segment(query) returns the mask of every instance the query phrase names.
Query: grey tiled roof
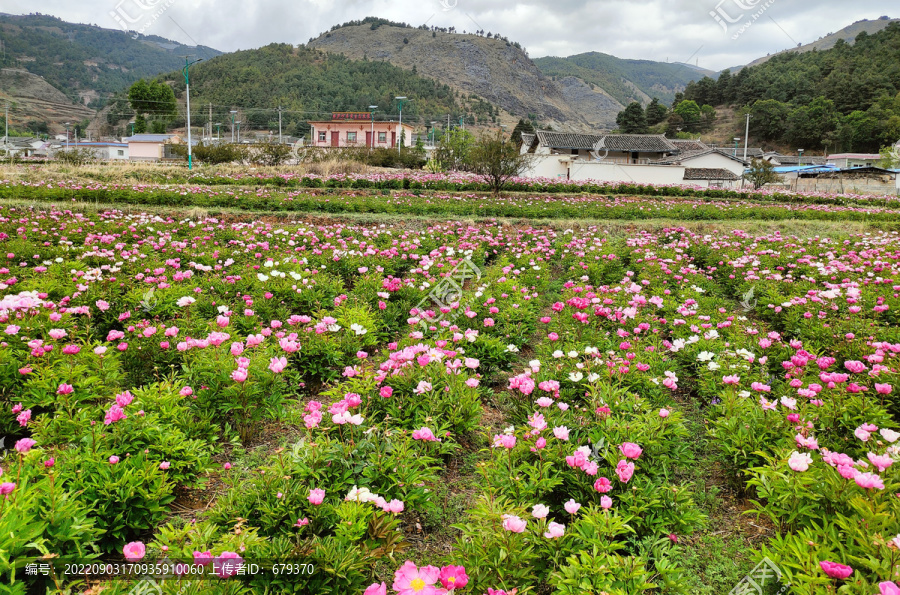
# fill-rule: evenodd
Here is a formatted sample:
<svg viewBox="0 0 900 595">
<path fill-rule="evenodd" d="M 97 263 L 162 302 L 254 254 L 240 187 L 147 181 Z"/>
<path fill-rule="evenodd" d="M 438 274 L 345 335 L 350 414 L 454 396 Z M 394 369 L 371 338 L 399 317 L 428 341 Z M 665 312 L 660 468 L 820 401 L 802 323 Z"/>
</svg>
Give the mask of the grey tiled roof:
<svg viewBox="0 0 900 595">
<path fill-rule="evenodd" d="M 727 169 L 719 168 L 686 168 L 683 179 L 686 180 L 713 180 L 732 181 L 740 179 L 737 175 Z"/>
<path fill-rule="evenodd" d="M 602 138 L 606 149 L 611 151 L 665 153 L 676 153 L 680 150 L 662 135 L 616 134 L 601 135 L 597 134 L 568 133 L 538 130 L 536 134 L 537 140 L 542 145 L 554 149 L 567 149 L 592 150 Z"/>
<path fill-rule="evenodd" d="M 653 162 L 653 164 L 665 165 L 669 165 L 677 163 L 682 163 L 694 158 L 714 153 L 717 153 L 739 163 L 746 164 L 740 157 L 735 157 L 729 152 L 720 149 L 708 148 L 705 150 L 686 152 L 659 160 Z"/>
<path fill-rule="evenodd" d="M 710 148 L 710 147 L 701 141 L 697 140 L 679 139 L 672 139 L 671 141 L 678 149 L 684 153 L 687 152 L 691 152 L 704 151 Z"/>
</svg>

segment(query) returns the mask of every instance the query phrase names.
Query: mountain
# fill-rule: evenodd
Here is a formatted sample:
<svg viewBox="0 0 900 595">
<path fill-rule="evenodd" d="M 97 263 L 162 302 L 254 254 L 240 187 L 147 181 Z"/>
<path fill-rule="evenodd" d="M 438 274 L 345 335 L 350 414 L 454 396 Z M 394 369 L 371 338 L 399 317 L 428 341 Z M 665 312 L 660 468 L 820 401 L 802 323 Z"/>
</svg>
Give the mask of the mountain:
<svg viewBox="0 0 900 595">
<path fill-rule="evenodd" d="M 448 85 L 382 61 L 356 60 L 306 47 L 287 44 L 271 44 L 262 48 L 229 53 L 191 67 L 191 97 L 193 122 L 208 123 L 210 103 L 213 111 L 213 120 L 230 126 L 232 108 L 238 109 L 237 119 L 255 128 L 278 129 L 278 106 L 283 107 L 282 124 L 285 133 L 302 134 L 307 120 L 328 119 L 333 111 L 368 111 L 368 106 L 376 105 L 377 118 L 398 117 L 394 96 L 403 95 L 415 99 L 403 107 L 403 120 L 421 125 L 432 120 L 443 121 L 449 113 L 455 123 L 463 113 L 484 123 L 499 114 L 493 105 L 477 100 L 462 100 Z M 183 95 L 184 82 L 178 70 L 165 77 L 179 95 Z"/>
<path fill-rule="evenodd" d="M 75 104 L 64 94 L 46 82 L 42 77 L 20 69 L 0 68 L 0 102 L 10 101 L 10 119 L 13 127 L 32 121 L 61 123 L 68 122 L 75 123 L 91 117 L 94 111 L 81 104 Z"/>
<path fill-rule="evenodd" d="M 787 53 L 801 53 L 813 51 L 820 51 L 830 49 L 840 40 L 852 45 L 859 34 L 864 32 L 869 35 L 879 32 L 893 22 L 900 22 L 900 19 L 893 19 L 883 16 L 876 20 L 862 19 L 836 32 L 828 34 L 813 42 L 759 58 L 745 66 L 754 66 L 764 63 L 773 57 Z M 733 68 L 731 73 L 736 73 L 742 67 Z"/>
<path fill-rule="evenodd" d="M 120 30 L 107 29 L 92 25 L 68 23 L 58 18 L 42 14 L 21 15 L 0 14 L 0 67 L 24 69 L 43 78 L 46 83 L 61 92 L 74 102 L 94 108 L 101 106 L 109 96 L 129 86 L 138 79 L 172 71 L 184 64 L 179 55 L 192 54 L 208 59 L 222 53 L 204 46 L 193 48 L 156 36 L 139 36 Z"/>
<path fill-rule="evenodd" d="M 371 23 L 341 26 L 310 41 L 308 47 L 332 54 L 342 54 L 352 60 L 383 61 L 446 84 L 465 97 L 474 95 L 516 117 L 531 117 L 544 125 L 574 129 L 586 129 L 597 121 L 614 122 L 615 114 L 607 107 L 610 99 L 602 94 L 589 94 L 575 81 L 567 82 L 582 94 L 582 107 L 591 106 L 590 114 L 572 105 L 560 86 L 543 74 L 522 49 L 507 41 L 474 34 L 465 34 L 387 24 L 380 25 L 373 19 Z"/>
<path fill-rule="evenodd" d="M 635 100 L 645 105 L 655 96 L 665 103 L 671 103 L 676 93 L 683 90 L 688 83 L 706 76 L 715 77 L 717 73 L 691 65 L 640 60 L 624 59 L 597 52 L 590 52 L 565 58 L 553 57 L 538 58 L 533 62 L 546 75 L 556 78 L 570 76 L 577 77 L 593 87 L 598 87 L 623 106 Z"/>
</svg>

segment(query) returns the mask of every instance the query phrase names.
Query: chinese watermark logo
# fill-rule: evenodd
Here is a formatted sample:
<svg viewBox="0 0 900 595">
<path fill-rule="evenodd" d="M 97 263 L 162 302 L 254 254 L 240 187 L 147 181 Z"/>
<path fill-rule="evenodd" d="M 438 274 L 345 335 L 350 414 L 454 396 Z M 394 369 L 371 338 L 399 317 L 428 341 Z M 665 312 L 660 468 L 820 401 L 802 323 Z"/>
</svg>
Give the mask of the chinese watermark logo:
<svg viewBox="0 0 900 595">
<path fill-rule="evenodd" d="M 158 299 L 155 294 L 155 288 L 151 288 L 151 289 L 144 293 L 141 300 L 139 304 L 144 311 L 144 312 L 149 314 L 158 304 Z"/>
<path fill-rule="evenodd" d="M 740 302 L 740 304 L 746 313 L 754 309 L 757 303 L 755 296 L 755 286 L 751 286 L 749 290 L 742 295 L 742 299 Z"/>
<path fill-rule="evenodd" d="M 445 12 L 453 10 L 458 5 L 458 0 L 438 0 L 440 5 Z"/>
<path fill-rule="evenodd" d="M 119 0 L 114 9 L 108 13 L 119 25 L 123 31 L 135 31 L 134 39 L 145 32 L 148 27 L 158 20 L 167 9 L 174 4 L 176 0 Z"/>
<path fill-rule="evenodd" d="M 608 155 L 609 151 L 605 144 L 606 137 L 604 136 L 599 139 L 593 146 L 591 154 L 594 158 L 599 161 L 603 161 Z"/>
<path fill-rule="evenodd" d="M 732 35 L 732 39 L 736 39 L 752 26 L 754 22 L 760 18 L 770 6 L 774 4 L 775 0 L 766 0 L 764 4 L 762 0 L 721 0 L 708 14 L 715 20 L 727 35 L 731 29 L 738 28 L 737 32 Z"/>
<path fill-rule="evenodd" d="M 479 281 L 483 275 L 481 271 L 467 256 L 455 266 L 416 306 L 421 325 L 434 325 L 440 322 L 446 317 L 451 320 L 456 318 L 460 312 L 460 304 L 463 298 L 463 289 L 466 282 L 470 280 Z"/>
<path fill-rule="evenodd" d="M 765 595 L 767 586 L 770 588 L 781 582 L 782 573 L 779 567 L 771 560 L 766 556 L 761 562 L 730 591 L 730 595 Z M 787 589 L 788 585 L 784 585 L 778 593 L 782 593 Z"/>
</svg>

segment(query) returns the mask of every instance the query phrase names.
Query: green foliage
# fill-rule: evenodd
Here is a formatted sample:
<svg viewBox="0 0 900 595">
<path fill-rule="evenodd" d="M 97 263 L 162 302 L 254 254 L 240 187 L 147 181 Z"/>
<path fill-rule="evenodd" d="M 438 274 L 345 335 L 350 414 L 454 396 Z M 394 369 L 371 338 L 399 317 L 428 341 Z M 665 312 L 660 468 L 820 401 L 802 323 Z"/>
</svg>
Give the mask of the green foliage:
<svg viewBox="0 0 900 595">
<path fill-rule="evenodd" d="M 47 82 L 68 95 L 75 103 L 81 103 L 78 90 L 94 90 L 105 96 L 119 91 L 142 78 L 151 77 L 180 67 L 184 60 L 178 57 L 188 48 L 181 46 L 163 48 L 161 44 L 174 44 L 169 40 L 154 36 L 143 36 L 136 40 L 131 33 L 112 27 L 112 20 L 107 21 L 108 28 L 66 22 L 58 18 L 43 14 L 0 15 L 0 25 L 3 29 L 4 67 L 26 68 L 30 72 L 42 76 Z M 204 56 L 218 55 L 219 51 L 202 46 L 191 50 L 200 50 Z M 23 57 L 33 58 L 33 61 L 16 61 Z M 126 12 L 132 8 L 122 7 Z"/>
<path fill-rule="evenodd" d="M 698 103 L 692 100 L 684 100 L 674 106 L 673 113 L 679 116 L 683 122 L 684 129 L 690 132 L 696 132 L 702 129 L 702 119 L 703 113 Z"/>
<path fill-rule="evenodd" d="M 55 160 L 74 166 L 82 166 L 90 164 L 98 160 L 91 148 L 71 146 L 69 149 L 62 148 L 54 154 Z"/>
<path fill-rule="evenodd" d="M 192 102 L 199 106 L 209 103 L 219 106 L 241 105 L 241 120 L 251 127 L 268 127 L 273 118 L 277 123 L 277 113 L 271 106 L 273 96 L 285 107 L 284 126 L 290 130 L 306 120 L 299 112 L 355 111 L 370 105 L 385 106 L 383 110 L 396 116 L 396 103 L 393 99 L 400 89 L 416 100 L 404 106 L 404 120 L 440 120 L 448 113 L 458 113 L 462 111 L 450 86 L 417 75 L 384 61 L 352 60 L 338 54 L 327 54 L 301 46 L 297 47 L 290 44 L 271 44 L 259 49 L 235 52 L 192 66 L 191 87 Z M 231 121 L 228 107 L 215 107 L 213 113 L 215 121 Z M 182 79 L 174 84 L 179 94 L 184 91 L 183 77 L 174 73 L 171 78 Z"/>
<path fill-rule="evenodd" d="M 434 153 L 434 159 L 444 168 L 450 170 L 457 170 L 464 169 L 469 159 L 469 154 L 475 142 L 474 136 L 466 130 L 457 128 L 445 133 Z"/>
<path fill-rule="evenodd" d="M 668 114 L 668 108 L 660 102 L 658 98 L 654 97 L 645 109 L 645 116 L 648 125 L 653 126 L 662 122 L 665 120 Z"/>
<path fill-rule="evenodd" d="M 686 65 L 674 63 L 622 59 L 598 52 L 590 52 L 565 58 L 549 57 L 535 59 L 534 63 L 545 75 L 558 77 L 576 76 L 588 83 L 600 87 L 623 105 L 636 101 L 641 101 L 644 96 L 658 97 L 667 104 L 675 99 L 675 91 L 696 80 L 698 71 Z"/>
<path fill-rule="evenodd" d="M 522 133 L 529 133 L 533 134 L 535 131 L 533 124 L 530 120 L 520 118 L 519 121 L 513 130 L 510 140 L 518 146 L 521 147 L 522 141 Z"/>
<path fill-rule="evenodd" d="M 137 113 L 163 119 L 171 118 L 176 115 L 176 100 L 173 88 L 161 81 L 140 79 L 131 86 L 128 91 L 128 98 L 132 109 Z"/>
<path fill-rule="evenodd" d="M 192 160 L 208 164 L 235 163 L 241 163 L 247 160 L 250 149 L 247 145 L 227 143 L 204 144 L 202 141 L 192 147 Z M 173 144 L 170 149 L 173 154 L 187 158 L 187 144 Z"/>
<path fill-rule="evenodd" d="M 470 149 L 467 159 L 467 169 L 484 177 L 494 195 L 498 195 L 506 185 L 509 180 L 524 173 L 530 166 L 532 155 L 521 153 L 519 147 L 514 143 L 506 139 L 501 131 L 494 134 L 484 133 Z"/>
<path fill-rule="evenodd" d="M 766 160 L 762 159 L 752 158 L 749 170 L 745 175 L 745 178 L 750 181 L 755 189 L 757 189 L 769 183 L 773 183 L 778 181 L 779 177 L 774 170 L 774 166 Z"/>
<path fill-rule="evenodd" d="M 622 111 L 616 116 L 616 123 L 620 131 L 627 134 L 643 134 L 648 131 L 647 120 L 641 104 L 635 101 L 631 103 Z"/>
</svg>

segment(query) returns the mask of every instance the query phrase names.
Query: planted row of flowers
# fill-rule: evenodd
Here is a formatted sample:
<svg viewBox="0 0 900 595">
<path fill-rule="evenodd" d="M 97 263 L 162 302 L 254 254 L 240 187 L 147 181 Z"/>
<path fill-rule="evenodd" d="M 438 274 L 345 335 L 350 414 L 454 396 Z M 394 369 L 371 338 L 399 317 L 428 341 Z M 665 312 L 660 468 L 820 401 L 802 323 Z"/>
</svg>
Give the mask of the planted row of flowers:
<svg viewBox="0 0 900 595">
<path fill-rule="evenodd" d="M 701 455 L 693 445 L 684 404 L 698 401 L 733 482 L 756 501 L 754 511 L 773 526 L 775 537 L 753 554 L 774 561 L 795 593 L 889 591 L 898 566 L 898 426 L 894 384 L 899 282 L 893 280 L 900 244 L 895 234 L 803 239 L 735 233 L 698 236 L 680 228 L 611 239 L 600 229 L 564 230 L 447 223 L 422 226 L 236 222 L 104 211 L 90 216 L 74 211 L 4 208 L 0 213 L 0 400 L 0 429 L 15 447 L 0 461 L 0 549 L 8 554 L 0 570 L 17 592 L 26 593 L 25 562 L 49 554 L 77 561 L 170 560 L 213 570 L 201 581 L 175 577 L 172 582 L 202 592 L 224 580 L 250 590 L 322 593 L 683 593 L 691 583 L 681 564 L 685 537 L 709 527 L 708 512 L 696 502 L 690 471 Z M 438 553 L 411 545 L 436 528 L 420 521 L 437 518 L 439 486 L 454 481 L 451 467 L 463 453 L 476 456 L 475 476 L 452 488 L 470 493 L 465 514 L 452 519 L 452 546 Z M 316 568 L 309 576 L 254 576 L 231 571 L 235 560 L 300 562 Z M 205 502 L 186 518 L 177 515 L 189 495 L 200 493 Z M 258 449 L 256 457 L 235 456 L 235 445 Z M 461 263 L 470 277 L 456 284 Z M 58 575 L 59 588 L 78 586 Z"/>
</svg>

